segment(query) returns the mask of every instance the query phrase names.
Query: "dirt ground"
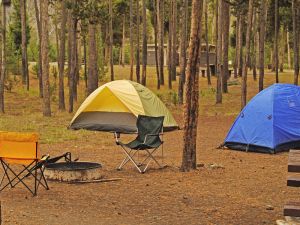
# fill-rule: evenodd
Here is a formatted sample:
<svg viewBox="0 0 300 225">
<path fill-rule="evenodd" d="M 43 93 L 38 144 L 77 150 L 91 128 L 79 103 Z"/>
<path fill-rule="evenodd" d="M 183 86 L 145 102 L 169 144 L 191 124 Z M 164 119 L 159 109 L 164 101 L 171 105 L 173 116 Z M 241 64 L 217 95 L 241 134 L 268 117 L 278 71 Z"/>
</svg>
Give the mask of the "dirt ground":
<svg viewBox="0 0 300 225">
<path fill-rule="evenodd" d="M 74 158 L 79 157 L 81 161 L 87 161 L 100 162 L 103 166 L 102 173 L 107 178 L 123 178 L 116 182 L 82 184 L 72 184 L 49 182 L 50 190 L 40 189 L 37 197 L 32 197 L 30 193 L 20 186 L 13 189 L 7 189 L 1 192 L 2 213 L 3 225 L 17 224 L 22 225 L 65 225 L 136 224 L 271 224 L 275 224 L 276 219 L 283 219 L 283 207 L 286 201 L 299 198 L 299 189 L 286 187 L 288 153 L 281 153 L 275 155 L 243 152 L 227 150 L 220 150 L 215 148 L 221 144 L 237 113 L 237 109 L 230 113 L 231 108 L 239 108 L 239 95 L 240 85 L 230 87 L 231 95 L 224 98 L 231 99 L 231 105 L 226 109 L 214 105 L 213 100 L 204 100 L 207 92 L 202 91 L 200 101 L 201 107 L 198 130 L 197 157 L 198 164 L 204 164 L 195 171 L 184 173 L 179 171 L 182 149 L 182 130 L 164 134 L 164 163 L 167 167 L 160 170 L 152 163 L 149 171 L 144 174 L 139 174 L 132 164 L 128 164 L 122 171 L 117 171 L 116 167 L 122 160 L 124 156 L 121 150 L 115 144 L 112 134 L 99 132 L 77 133 L 81 138 L 41 144 L 42 152 L 57 155 L 70 150 Z M 174 107 L 173 112 L 178 123 L 182 125 L 182 110 Z M 8 102 L 10 114 L 18 116 L 13 106 Z M 256 93 L 257 89 L 254 85 L 250 90 L 250 96 Z M 9 99 L 16 99 L 19 95 L 11 92 Z M 39 131 L 47 130 L 47 121 Z M 211 163 L 218 164 L 219 168 L 210 168 Z M 20 103 L 17 107 L 26 107 L 22 104 L 25 100 L 21 98 Z M 68 125 L 68 121 L 64 121 L 62 126 Z M 204 84 L 206 80 L 202 80 L 200 86 Z M 120 136 L 126 140 L 132 138 Z M 215 99 L 212 95 L 207 99 Z M 59 118 L 60 114 L 53 116 Z M 72 117 L 66 116 L 68 120 Z"/>
</svg>

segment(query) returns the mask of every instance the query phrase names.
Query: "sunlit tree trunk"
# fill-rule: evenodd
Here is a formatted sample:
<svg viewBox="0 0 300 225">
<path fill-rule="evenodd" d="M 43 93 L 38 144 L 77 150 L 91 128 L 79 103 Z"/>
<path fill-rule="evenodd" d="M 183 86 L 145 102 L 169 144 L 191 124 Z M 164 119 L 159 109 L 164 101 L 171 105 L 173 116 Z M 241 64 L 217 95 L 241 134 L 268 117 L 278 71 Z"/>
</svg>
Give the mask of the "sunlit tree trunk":
<svg viewBox="0 0 300 225">
<path fill-rule="evenodd" d="M 266 25 L 265 27 L 266 21 L 266 5 L 265 1 L 262 1 L 259 11 L 259 91 L 262 91 L 264 87 L 264 62 L 265 46 L 265 35 Z"/>
<path fill-rule="evenodd" d="M 216 10 L 218 11 L 218 25 L 217 48 L 217 78 L 216 97 L 216 102 L 217 104 L 222 103 L 222 73 L 223 75 L 222 66 L 222 18 L 223 20 L 222 12 L 223 12 L 222 8 L 223 4 L 223 0 L 219 0 L 217 6 Z"/>
<path fill-rule="evenodd" d="M 238 49 L 239 54 L 238 61 L 238 75 L 241 76 L 242 76 L 243 66 L 243 23 L 244 17 L 241 13 L 240 16 L 240 18 L 238 26 L 239 28 L 239 32 L 238 30 L 239 34 L 238 35 L 239 39 L 238 44 L 239 42 Z"/>
<path fill-rule="evenodd" d="M 297 4 L 297 0 L 293 0 L 292 2 L 292 6 L 293 28 L 293 38 L 294 56 L 294 84 L 297 85 L 298 85 L 299 69 L 299 30 L 299 20 L 298 22 L 299 14 L 298 16 L 299 8 L 299 4 Z"/>
<path fill-rule="evenodd" d="M 238 67 L 239 51 L 238 47 L 239 45 L 239 29 L 240 17 L 240 13 L 238 13 L 236 21 L 236 31 L 235 29 L 236 34 L 235 39 L 236 37 L 235 48 L 235 54 L 234 71 L 234 78 L 237 78 L 238 76 Z"/>
<path fill-rule="evenodd" d="M 134 61 L 134 53 L 133 36 L 133 0 L 130 0 L 130 80 L 133 80 Z"/>
<path fill-rule="evenodd" d="M 208 85 L 211 85 L 210 70 L 209 52 L 209 48 L 208 31 L 208 2 L 209 1 L 205 0 L 204 4 L 205 6 L 204 10 L 205 16 L 205 33 L 206 49 L 206 72 Z"/>
<path fill-rule="evenodd" d="M 136 11 L 137 19 L 137 40 L 136 57 L 136 78 L 138 83 L 140 83 L 140 8 L 139 1 L 141 0 L 137 0 L 136 3 L 136 7 L 137 13 Z"/>
<path fill-rule="evenodd" d="M 26 29 L 27 31 L 26 22 L 26 0 L 20 0 L 20 6 L 21 24 L 21 30 L 22 42 L 21 46 L 22 52 L 22 81 L 23 85 L 27 84 L 26 85 L 27 90 L 29 90 L 29 79 L 28 66 L 27 47 L 27 42 Z"/>
<path fill-rule="evenodd" d="M 88 47 L 89 51 L 88 52 L 89 56 L 88 65 L 88 70 L 87 95 L 89 95 L 95 90 L 98 88 L 98 77 L 97 58 L 97 54 L 96 35 L 96 24 L 90 23 L 89 22 L 88 29 L 89 43 Z"/>
<path fill-rule="evenodd" d="M 177 16 L 177 0 L 173 0 L 172 20 L 172 59 L 173 61 L 171 71 L 172 69 L 172 76 L 171 76 L 173 81 L 176 81 L 176 75 L 177 57 L 177 21 L 178 23 Z"/>
<path fill-rule="evenodd" d="M 65 55 L 65 51 L 66 31 L 67 13 L 66 6 L 66 2 L 64 1 L 62 1 L 61 18 L 61 25 L 60 36 L 59 62 L 58 64 L 59 68 L 59 109 L 61 110 L 65 110 L 64 82 L 64 73 Z"/>
<path fill-rule="evenodd" d="M 147 25 L 146 8 L 146 4 L 145 0 L 142 0 L 142 14 L 143 30 L 142 34 L 143 38 L 142 47 L 142 83 L 145 87 L 146 83 L 146 76 L 147 58 Z"/>
<path fill-rule="evenodd" d="M 34 0 L 35 12 L 35 17 L 36 19 L 39 43 L 39 47 L 41 47 L 41 27 L 40 12 L 37 0 Z M 38 70 L 39 88 L 39 97 L 43 98 L 43 90 L 42 73 L 42 60 L 41 51 L 39 51 L 38 62 Z"/>
<path fill-rule="evenodd" d="M 289 30 L 290 29 L 286 28 L 286 40 L 287 44 L 286 42 L 287 46 L 288 61 L 288 68 L 291 69 L 291 57 L 290 44 L 289 40 L 290 40 L 289 34 Z"/>
<path fill-rule="evenodd" d="M 178 95 L 178 100 L 179 104 L 183 104 L 183 96 L 185 80 L 186 69 L 187 59 L 186 60 L 187 56 L 187 28 L 188 4 L 188 0 L 182 0 L 181 17 L 181 24 L 180 35 L 181 33 L 180 40 L 180 74 L 179 78 Z"/>
<path fill-rule="evenodd" d="M 251 37 L 252 24 L 253 8 L 253 0 L 249 0 L 248 13 L 247 26 L 246 41 L 245 56 L 245 60 L 244 64 L 242 77 L 241 94 L 241 108 L 242 110 L 245 106 L 247 101 L 247 76 L 249 61 L 249 56 Z"/>
<path fill-rule="evenodd" d="M 174 60 L 172 59 L 173 55 L 172 39 L 173 35 L 173 14 L 172 16 L 173 10 L 173 5 L 174 1 L 172 0 L 170 2 L 171 5 L 169 9 L 169 21 L 168 38 L 168 85 L 169 89 L 172 89 L 172 72 Z"/>
<path fill-rule="evenodd" d="M 200 52 L 201 30 L 201 26 L 202 8 L 203 0 L 193 0 L 192 2 L 191 31 L 189 47 L 189 54 L 187 67 L 186 74 L 186 86 L 185 90 L 186 102 L 184 108 L 184 118 L 183 155 L 182 160 L 181 171 L 189 171 L 192 169 L 196 169 L 196 153 L 197 131 L 198 116 L 199 100 L 199 78 L 198 73 Z"/>
<path fill-rule="evenodd" d="M 42 30 L 41 37 L 41 48 L 40 48 L 42 59 L 42 68 L 43 74 L 42 72 L 43 88 L 43 115 L 46 116 L 51 116 L 50 97 L 50 93 L 49 72 L 49 60 L 48 56 L 49 42 L 49 32 L 48 34 L 49 19 L 48 10 L 49 0 L 40 0 L 40 6 L 41 32 Z"/>
<path fill-rule="evenodd" d="M 113 57 L 113 13 L 112 0 L 109 0 L 109 38 L 110 42 L 109 40 L 110 61 L 110 69 L 111 81 L 115 80 L 114 79 L 114 74 Z"/>
<path fill-rule="evenodd" d="M 279 79 L 278 68 L 279 64 L 278 55 L 278 35 L 279 31 L 278 24 L 278 0 L 275 0 L 275 35 L 274 40 L 275 38 L 274 45 L 275 47 L 274 48 L 275 52 L 274 50 L 275 58 L 275 69 L 276 79 L 276 83 L 279 83 Z"/>
<path fill-rule="evenodd" d="M 164 85 L 164 0 L 157 0 L 157 16 L 158 34 L 158 46 L 159 66 L 160 84 L 163 85 Z"/>
<path fill-rule="evenodd" d="M 227 81 L 229 77 L 228 58 L 229 39 L 229 35 L 230 17 L 230 8 L 228 3 L 224 1 L 223 0 L 223 4 L 222 8 L 223 12 L 222 13 L 223 19 L 223 23 L 222 28 L 223 26 L 222 39 L 222 47 L 223 49 L 222 53 L 223 53 L 222 59 L 223 65 L 222 78 L 223 92 L 226 93 L 228 92 Z"/>
<path fill-rule="evenodd" d="M 0 83 L 0 113 L 4 113 L 5 112 L 4 93 L 4 85 L 6 74 L 6 8 L 5 4 L 1 4 L 2 10 L 2 20 L 1 32 L 2 36 L 1 45 L 1 57 L 2 61 L 1 64 Z"/>
<path fill-rule="evenodd" d="M 159 70 L 158 53 L 158 30 L 157 25 L 158 27 L 157 18 L 157 1 L 159 0 L 153 0 L 153 6 L 154 26 L 154 36 L 155 52 L 155 63 L 156 67 L 157 81 L 157 89 L 160 89 L 160 79 Z"/>
</svg>

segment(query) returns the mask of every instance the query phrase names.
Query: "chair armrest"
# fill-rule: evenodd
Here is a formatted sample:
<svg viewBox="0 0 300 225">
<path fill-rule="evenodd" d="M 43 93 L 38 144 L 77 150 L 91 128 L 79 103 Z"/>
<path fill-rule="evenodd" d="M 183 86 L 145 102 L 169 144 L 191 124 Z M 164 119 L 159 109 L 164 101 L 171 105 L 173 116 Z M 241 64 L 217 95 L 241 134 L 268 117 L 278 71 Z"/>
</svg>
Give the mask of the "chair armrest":
<svg viewBox="0 0 300 225">
<path fill-rule="evenodd" d="M 162 133 L 158 133 L 156 134 L 146 134 L 143 144 L 145 144 L 147 140 L 148 136 L 155 136 L 159 137 L 159 136 L 164 134 Z"/>
</svg>

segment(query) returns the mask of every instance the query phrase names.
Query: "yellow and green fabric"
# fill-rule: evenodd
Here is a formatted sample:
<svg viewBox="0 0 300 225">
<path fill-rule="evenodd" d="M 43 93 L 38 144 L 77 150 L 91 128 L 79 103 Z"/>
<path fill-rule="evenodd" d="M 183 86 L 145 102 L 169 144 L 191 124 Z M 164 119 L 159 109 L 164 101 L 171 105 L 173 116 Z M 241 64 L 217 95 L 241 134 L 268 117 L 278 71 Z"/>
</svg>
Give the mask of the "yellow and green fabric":
<svg viewBox="0 0 300 225">
<path fill-rule="evenodd" d="M 79 129 L 95 130 L 100 131 L 109 131 L 125 133 L 137 132 L 136 123 L 138 115 L 143 115 L 156 117 L 160 116 L 164 116 L 164 130 L 178 129 L 178 126 L 171 113 L 160 99 L 151 91 L 142 85 L 132 81 L 126 80 L 117 80 L 104 84 L 89 95 L 80 107 L 73 118 L 69 127 L 76 130 Z"/>
</svg>

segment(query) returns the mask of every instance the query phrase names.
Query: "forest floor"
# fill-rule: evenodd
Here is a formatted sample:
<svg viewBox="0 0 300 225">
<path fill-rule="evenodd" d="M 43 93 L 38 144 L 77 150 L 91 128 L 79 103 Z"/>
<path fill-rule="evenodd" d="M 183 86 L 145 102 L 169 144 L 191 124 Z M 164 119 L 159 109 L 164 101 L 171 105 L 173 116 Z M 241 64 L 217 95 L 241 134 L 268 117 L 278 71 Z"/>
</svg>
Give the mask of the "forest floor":
<svg viewBox="0 0 300 225">
<path fill-rule="evenodd" d="M 17 83 L 11 93 L 6 93 L 6 114 L 0 116 L 0 130 L 21 131 L 32 131 L 39 132 L 41 136 L 41 153 L 49 153 L 53 156 L 59 155 L 67 151 L 71 151 L 74 158 L 79 157 L 81 161 L 89 161 L 98 162 L 103 165 L 102 173 L 107 178 L 123 178 L 118 181 L 105 183 L 73 184 L 49 182 L 50 190 L 40 189 L 36 197 L 32 197 L 28 191 L 20 186 L 13 189 L 6 189 L 0 193 L 0 198 L 2 205 L 2 213 L 3 225 L 17 224 L 22 225 L 69 225 L 130 224 L 275 224 L 276 219 L 283 219 L 283 207 L 286 201 L 299 198 L 299 190 L 286 187 L 288 153 L 280 153 L 275 155 L 243 152 L 217 149 L 224 139 L 240 109 L 240 84 L 235 82 L 229 88 L 229 93 L 223 96 L 223 105 L 215 105 L 215 77 L 212 86 L 208 88 L 206 78 L 200 78 L 200 111 L 198 128 L 197 157 L 198 164 L 205 164 L 194 171 L 185 173 L 179 171 L 181 163 L 183 136 L 182 130 L 166 133 L 164 137 L 165 169 L 158 169 L 154 164 L 150 164 L 150 170 L 144 174 L 140 174 L 130 163 L 121 171 L 116 170 L 124 155 L 116 144 L 112 134 L 103 132 L 77 131 L 66 130 L 68 125 L 72 118 L 73 114 L 57 111 L 56 87 L 52 85 L 53 94 L 52 101 L 53 116 L 49 118 L 43 117 L 41 112 L 42 102 L 38 96 L 37 85 L 37 80 L 33 78 L 31 82 L 31 89 L 28 93 Z M 183 124 L 182 107 L 176 104 L 176 93 L 164 87 L 158 93 L 155 88 L 154 68 L 148 68 L 148 75 L 149 88 L 156 92 L 167 104 L 180 126 Z M 252 76 L 248 76 L 248 100 L 258 92 L 258 81 L 253 81 Z M 116 67 L 116 77 L 125 79 L 129 73 L 129 68 Z M 293 82 L 292 71 L 280 73 L 280 81 L 289 83 Z M 80 81 L 79 95 L 76 109 L 84 99 L 83 86 L 84 81 Z M 266 87 L 274 82 L 275 75 L 267 72 L 265 81 Z M 172 90 L 178 90 L 176 81 Z M 130 140 L 130 136 L 122 136 L 126 140 Z M 219 165 L 213 169 L 210 164 Z"/>
</svg>

